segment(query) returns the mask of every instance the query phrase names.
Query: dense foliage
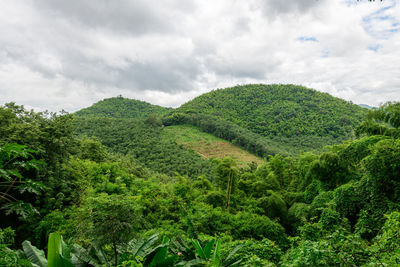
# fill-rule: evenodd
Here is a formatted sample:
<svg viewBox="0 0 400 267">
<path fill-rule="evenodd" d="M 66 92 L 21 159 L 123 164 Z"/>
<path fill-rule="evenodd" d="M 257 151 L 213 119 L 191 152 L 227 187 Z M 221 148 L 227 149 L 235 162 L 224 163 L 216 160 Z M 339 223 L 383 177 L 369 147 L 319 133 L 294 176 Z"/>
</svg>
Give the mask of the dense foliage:
<svg viewBox="0 0 400 267">
<path fill-rule="evenodd" d="M 100 117 L 123 118 L 145 118 L 151 115 L 161 115 L 169 109 L 159 106 L 150 104 L 146 102 L 132 99 L 124 98 L 121 96 L 117 97 L 105 99 L 96 103 L 89 107 L 78 111 L 76 114 L 80 116 L 91 117 Z"/>
<path fill-rule="evenodd" d="M 92 118 L 76 118 L 76 123 L 77 133 L 97 138 L 106 146 L 110 148 L 115 152 L 131 156 L 144 166 L 156 172 L 172 175 L 176 172 L 182 175 L 187 175 L 194 178 L 200 175 L 210 176 L 212 165 L 210 161 L 204 159 L 200 156 L 192 151 L 188 151 L 181 146 L 177 146 L 175 142 L 171 140 L 162 138 L 161 132 L 162 128 L 161 123 L 149 121 L 150 120 L 103 118 Z"/>
<path fill-rule="evenodd" d="M 201 113 L 215 116 L 225 119 L 253 132 L 281 144 L 289 144 L 296 149 L 308 150 L 312 148 L 320 148 L 325 145 L 339 143 L 353 136 L 352 129 L 357 127 L 367 110 L 359 106 L 317 91 L 294 85 L 260 85 L 247 85 L 211 91 L 196 98 L 181 106 L 177 111 L 184 113 Z"/>
<path fill-rule="evenodd" d="M 253 163 L 239 167 L 232 158 L 206 160 L 163 137 L 160 119 L 152 116 L 141 119 L 93 118 L 72 116 L 67 114 L 34 113 L 14 104 L 8 104 L 0 109 L 0 266 L 261 266 L 398 266 L 400 261 L 400 140 L 397 135 L 370 131 L 361 124 L 358 130 L 360 138 L 324 148 L 318 153 L 307 152 L 294 156 L 277 154 L 269 155 L 262 164 Z M 391 133 L 398 129 L 397 103 L 388 103 L 377 109 L 371 110 L 365 120 L 389 128 Z"/>
</svg>

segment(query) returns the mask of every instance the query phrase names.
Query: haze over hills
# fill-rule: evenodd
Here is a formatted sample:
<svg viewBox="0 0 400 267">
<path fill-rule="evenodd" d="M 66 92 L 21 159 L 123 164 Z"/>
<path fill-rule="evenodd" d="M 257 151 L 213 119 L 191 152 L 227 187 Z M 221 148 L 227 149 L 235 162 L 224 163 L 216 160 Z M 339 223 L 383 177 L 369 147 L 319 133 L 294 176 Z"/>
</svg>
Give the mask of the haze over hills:
<svg viewBox="0 0 400 267">
<path fill-rule="evenodd" d="M 375 108 L 371 106 L 366 104 L 359 104 L 359 106 L 365 108 L 370 109 Z"/>
</svg>

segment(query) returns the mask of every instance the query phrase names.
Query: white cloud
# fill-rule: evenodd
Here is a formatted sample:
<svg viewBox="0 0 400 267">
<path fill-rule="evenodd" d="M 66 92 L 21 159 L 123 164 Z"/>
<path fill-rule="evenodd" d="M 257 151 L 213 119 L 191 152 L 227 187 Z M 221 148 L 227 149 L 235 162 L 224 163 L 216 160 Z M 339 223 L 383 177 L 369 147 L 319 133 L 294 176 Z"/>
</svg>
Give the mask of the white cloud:
<svg viewBox="0 0 400 267">
<path fill-rule="evenodd" d="M 395 0 L 379 2 L 339 0 L 264 1 L 260 0 L 242 1 L 221 0 L 212 2 L 171 0 L 161 2 L 156 5 L 147 1 L 132 0 L 112 1 L 65 1 L 5 0 L 0 11 L 0 104 L 11 101 L 39 109 L 75 111 L 103 98 L 115 96 L 119 94 L 161 105 L 175 107 L 200 94 L 216 88 L 248 83 L 291 83 L 305 85 L 354 102 L 375 105 L 390 100 L 400 101 L 400 49 L 400 25 L 396 18 L 400 18 L 400 7 Z"/>
</svg>

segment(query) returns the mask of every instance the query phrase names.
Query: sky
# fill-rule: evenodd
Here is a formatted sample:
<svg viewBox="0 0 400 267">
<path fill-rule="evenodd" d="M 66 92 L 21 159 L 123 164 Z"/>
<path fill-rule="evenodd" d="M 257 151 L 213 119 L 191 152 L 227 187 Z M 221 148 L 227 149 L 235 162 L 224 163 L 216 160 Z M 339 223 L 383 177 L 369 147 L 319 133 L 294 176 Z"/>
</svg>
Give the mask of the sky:
<svg viewBox="0 0 400 267">
<path fill-rule="evenodd" d="M 400 101 L 400 0 L 385 0 L 376 2 L 349 0 L 170 0 L 157 1 L 133 0 L 2 0 L 0 11 L 0 105 L 9 102 L 15 102 L 29 109 L 73 112 L 105 98 L 121 95 L 163 106 L 176 107 L 201 94 L 214 89 L 252 83 L 266 83 L 296 84 L 316 89 L 355 103 L 376 106 L 387 101 Z"/>
</svg>

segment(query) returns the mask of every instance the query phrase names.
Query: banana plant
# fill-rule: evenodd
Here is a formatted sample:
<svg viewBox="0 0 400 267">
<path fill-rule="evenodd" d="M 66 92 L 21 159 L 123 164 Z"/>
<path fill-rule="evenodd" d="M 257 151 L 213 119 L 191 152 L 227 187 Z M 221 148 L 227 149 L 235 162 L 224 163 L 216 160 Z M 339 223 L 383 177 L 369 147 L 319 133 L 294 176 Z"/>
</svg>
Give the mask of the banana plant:
<svg viewBox="0 0 400 267">
<path fill-rule="evenodd" d="M 139 259 L 139 258 L 143 259 L 147 257 L 154 251 L 153 244 L 158 240 L 159 236 L 158 234 L 153 234 L 150 238 L 146 239 L 141 239 L 143 238 L 137 239 L 133 239 L 128 243 L 127 252 L 128 253 L 129 253 L 131 257 L 135 259 Z"/>
<path fill-rule="evenodd" d="M 169 241 L 170 241 L 168 237 L 164 237 L 160 245 L 156 246 L 151 253 L 147 255 L 146 259 L 143 265 L 147 267 L 164 267 L 175 266 L 175 262 L 178 260 L 178 256 L 174 255 L 168 256 L 168 251 Z"/>
<path fill-rule="evenodd" d="M 107 259 L 107 257 L 103 250 L 101 248 L 97 243 L 93 242 L 88 248 L 84 248 L 81 246 L 77 244 L 73 244 L 72 251 L 73 261 L 76 265 L 76 262 L 82 263 L 83 266 L 88 266 L 86 265 L 97 267 L 108 267 L 112 266 L 112 263 L 110 259 Z"/>
<path fill-rule="evenodd" d="M 180 256 L 179 257 L 183 260 L 188 260 L 195 259 L 196 257 L 196 253 L 190 243 L 186 242 L 186 240 L 184 238 L 180 237 L 174 239 L 170 242 L 172 246 L 170 246 L 171 251 L 175 254 Z"/>
<path fill-rule="evenodd" d="M 176 265 L 179 266 L 197 266 L 200 264 L 204 264 L 211 267 L 232 267 L 239 266 L 242 260 L 235 261 L 233 256 L 240 250 L 242 246 L 238 246 L 230 252 L 228 256 L 224 259 L 221 259 L 220 246 L 220 240 L 213 239 L 207 243 L 203 248 L 198 240 L 192 240 L 193 245 L 198 256 L 198 258 L 188 261 L 181 262 Z"/>
<path fill-rule="evenodd" d="M 178 255 L 169 255 L 168 252 L 170 241 L 168 237 L 164 237 L 160 245 L 156 245 L 159 238 L 159 234 L 153 234 L 150 238 L 146 239 L 135 239 L 131 240 L 123 250 L 122 258 L 127 258 L 132 259 L 138 264 L 142 263 L 146 267 L 160 267 L 175 266 L 175 264 L 178 259 Z"/>
<path fill-rule="evenodd" d="M 22 244 L 23 250 L 26 256 L 31 263 L 35 267 L 74 267 L 80 265 L 77 263 L 73 263 L 73 258 L 71 255 L 71 249 L 67 246 L 63 240 L 61 235 L 57 233 L 50 233 L 48 240 L 48 249 L 47 260 L 43 251 L 38 249 L 34 246 L 28 241 L 24 241 Z"/>
<path fill-rule="evenodd" d="M 43 251 L 38 249 L 30 243 L 30 241 L 25 240 L 22 244 L 24 254 L 34 267 L 46 267 L 47 265 L 47 260 Z"/>
</svg>

